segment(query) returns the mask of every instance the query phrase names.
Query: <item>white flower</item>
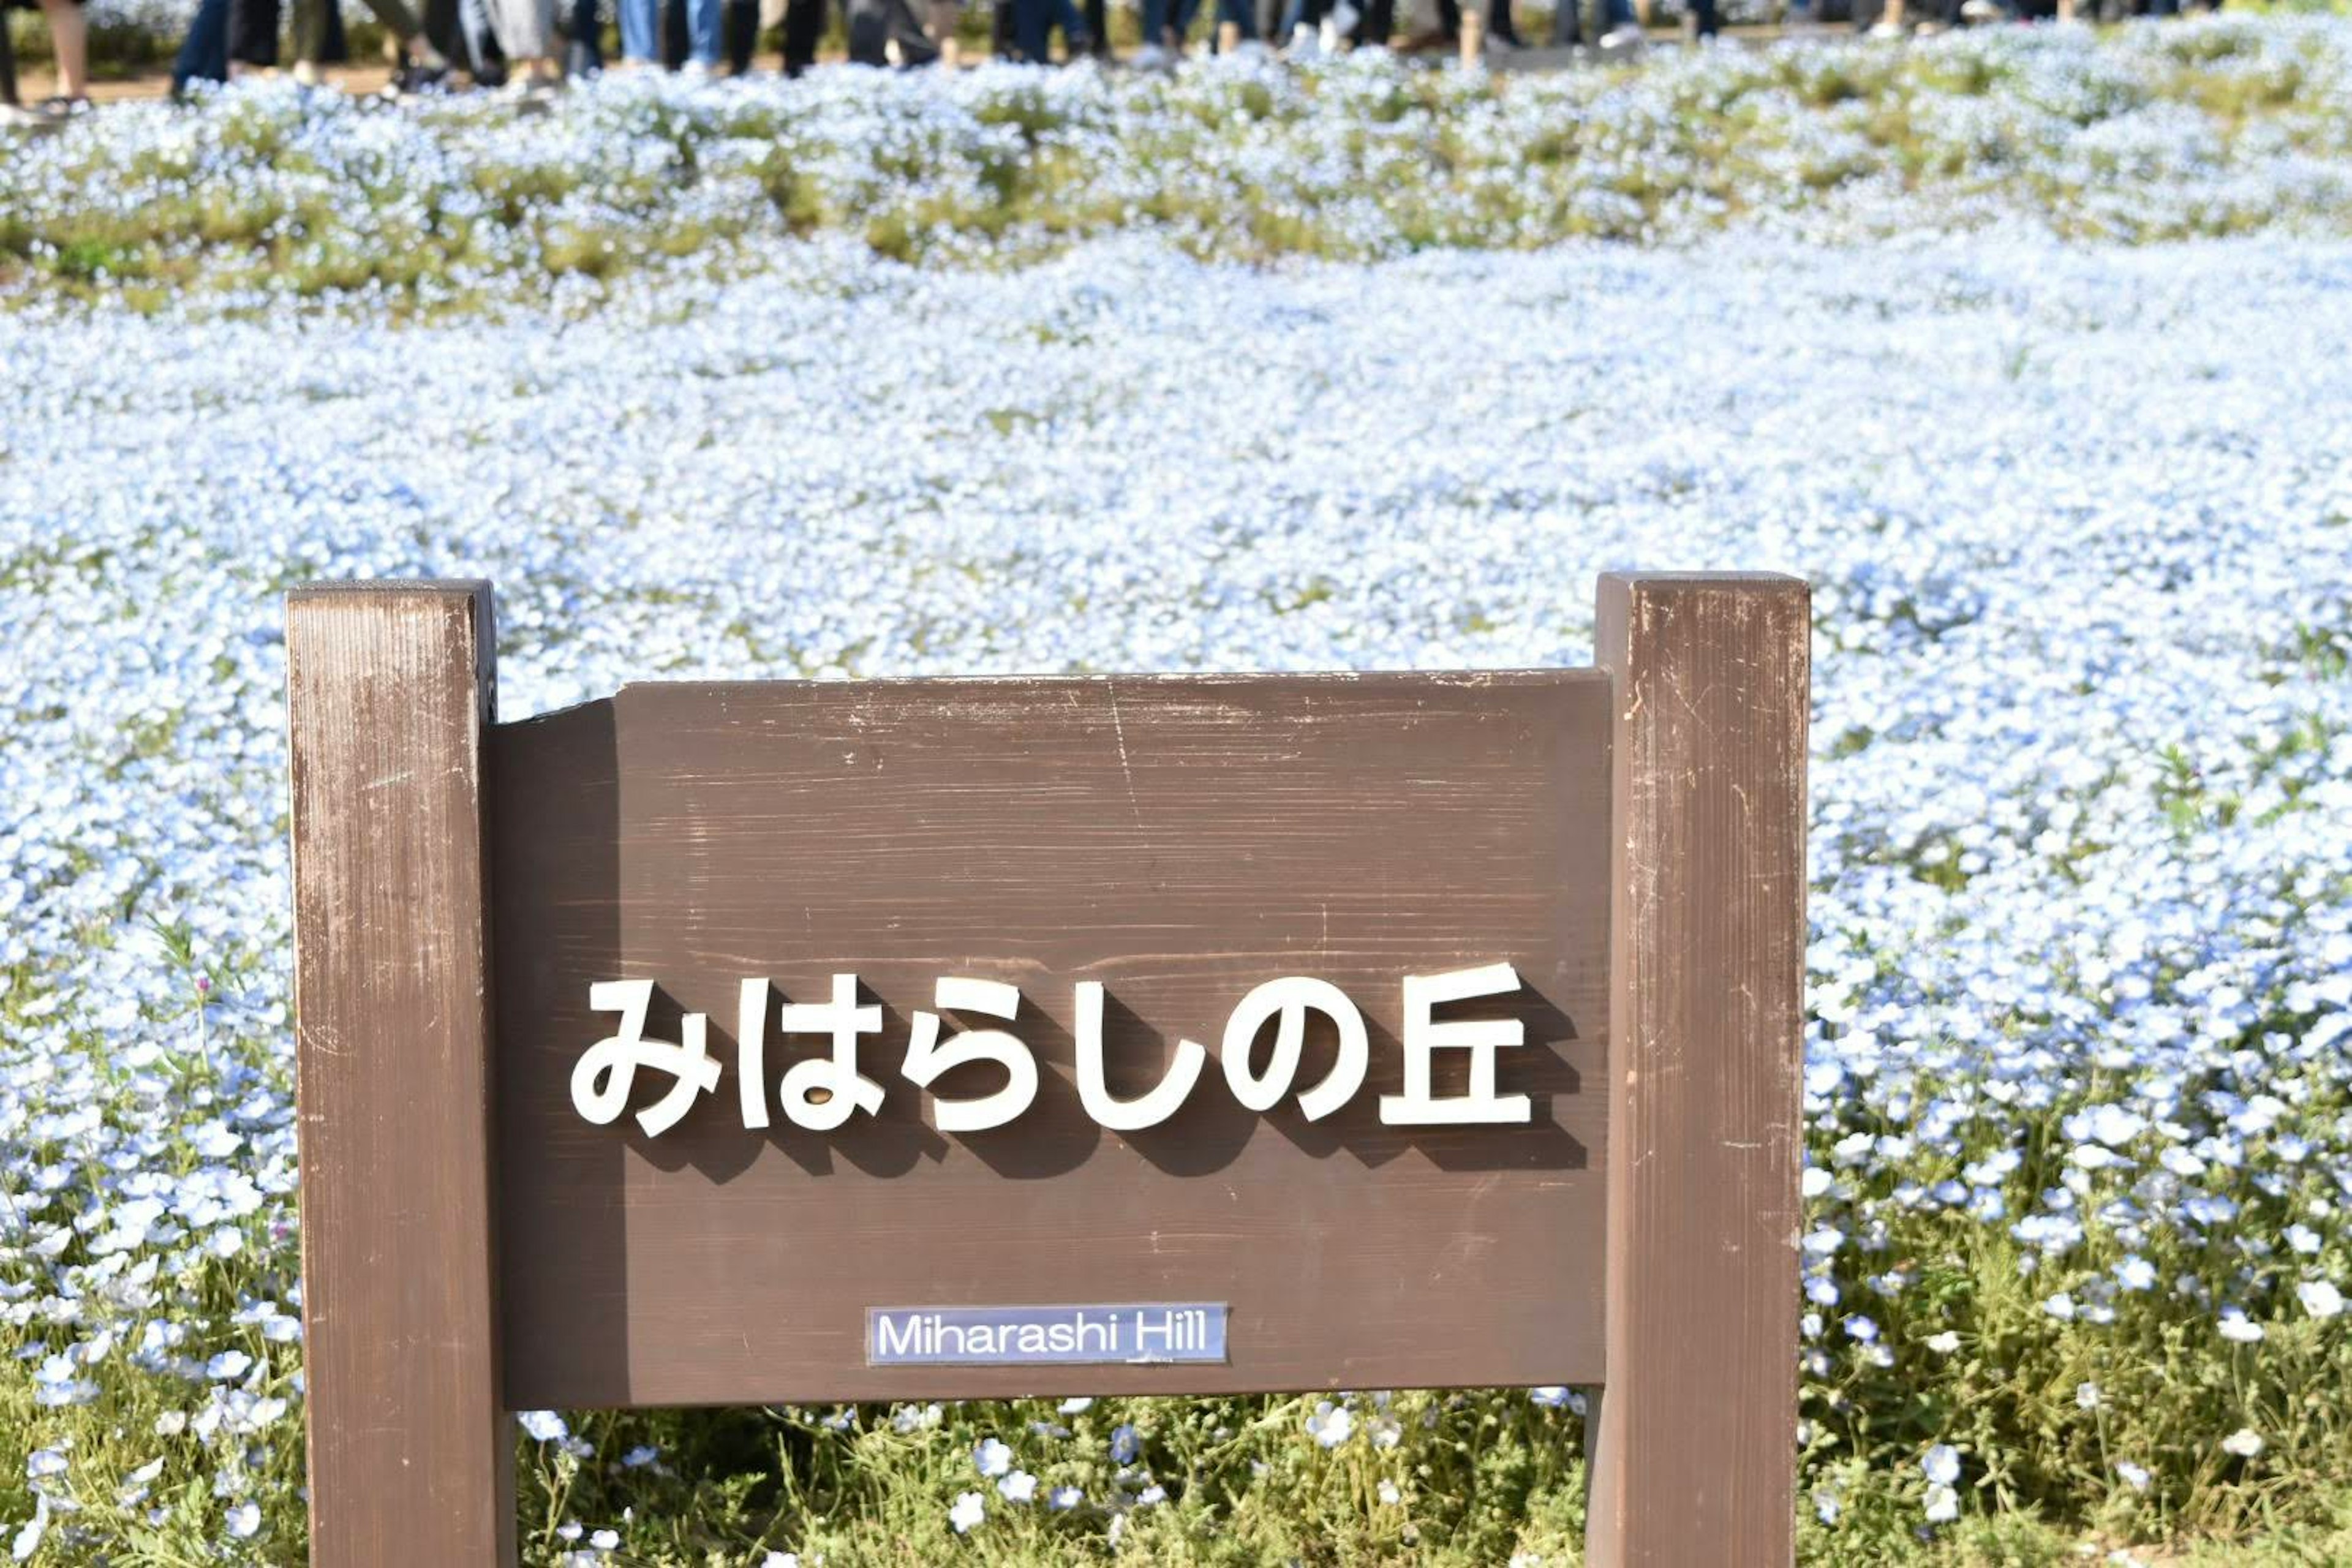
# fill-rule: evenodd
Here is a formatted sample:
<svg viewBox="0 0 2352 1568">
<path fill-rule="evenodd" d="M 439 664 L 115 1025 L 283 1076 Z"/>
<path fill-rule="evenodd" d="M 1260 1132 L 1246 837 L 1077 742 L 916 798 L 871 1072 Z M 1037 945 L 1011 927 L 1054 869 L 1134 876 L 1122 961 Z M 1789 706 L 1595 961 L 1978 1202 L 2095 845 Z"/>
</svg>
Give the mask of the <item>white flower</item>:
<svg viewBox="0 0 2352 1568">
<path fill-rule="evenodd" d="M 1037 1489 L 1037 1478 L 1029 1472 L 1016 1469 L 1006 1475 L 998 1481 L 997 1490 L 1008 1501 L 1018 1504 L 1025 1504 L 1034 1500 Z"/>
<path fill-rule="evenodd" d="M 981 1494 L 976 1491 L 965 1491 L 958 1494 L 949 1516 L 950 1521 L 955 1531 L 960 1534 L 965 1533 L 982 1522 L 984 1516 L 984 1504 Z"/>
<path fill-rule="evenodd" d="M 1947 1330 L 1927 1337 L 1924 1342 L 1928 1349 L 1939 1354 L 1948 1355 L 1958 1351 L 1960 1344 L 1960 1337 L 1957 1331 Z"/>
<path fill-rule="evenodd" d="M 2221 1445 L 2224 1451 L 2242 1458 L 2251 1458 L 2263 1452 L 2265 1445 L 2263 1438 L 2250 1428 L 2242 1427 L 2222 1440 Z"/>
<path fill-rule="evenodd" d="M 569 1436 L 569 1428 L 562 1417 L 554 1412 L 541 1410 L 519 1413 L 517 1421 L 528 1436 L 543 1443 L 560 1441 Z"/>
<path fill-rule="evenodd" d="M 2222 1338 L 2239 1343 L 2253 1343 L 2263 1340 L 2264 1331 L 2262 1326 L 2247 1319 L 2240 1309 L 2232 1307 L 2224 1310 L 2219 1321 L 2218 1331 Z"/>
<path fill-rule="evenodd" d="M 2077 1314 L 2077 1305 L 2071 1294 L 2065 1291 L 2059 1291 L 2047 1298 L 2042 1303 L 2043 1310 L 2048 1316 L 2063 1321 L 2073 1320 Z"/>
<path fill-rule="evenodd" d="M 1928 1487 L 1925 1500 L 1925 1517 L 1929 1523 L 1948 1522 L 1957 1518 L 1958 1510 L 1957 1494 L 1950 1486 L 1938 1484 Z"/>
<path fill-rule="evenodd" d="M 1354 1429 L 1354 1415 L 1345 1405 L 1328 1401 L 1321 1401 L 1305 1422 L 1306 1432 L 1326 1449 L 1335 1447 L 1348 1440 Z"/>
<path fill-rule="evenodd" d="M 1066 1415 L 1083 1413 L 1090 1409 L 1096 1402 L 1092 1397 L 1076 1396 L 1062 1400 L 1057 1406 L 1057 1413 Z"/>
<path fill-rule="evenodd" d="M 984 1478 L 1002 1478 L 1011 1469 L 1013 1460 L 1013 1450 L 992 1436 L 984 1440 L 974 1449 L 974 1461 L 980 1474 Z"/>
<path fill-rule="evenodd" d="M 2336 1317 L 2344 1310 L 2344 1298 L 2336 1287 L 2328 1280 L 2310 1280 L 2299 1283 L 2296 1289 L 2297 1297 L 2305 1310 L 2315 1319 L 2325 1320 Z"/>
<path fill-rule="evenodd" d="M 47 1495 L 36 1493 L 34 1516 L 16 1531 L 12 1540 L 11 1555 L 14 1562 L 28 1561 L 39 1548 L 50 1519 L 50 1503 Z"/>
<path fill-rule="evenodd" d="M 2119 1477 L 2136 1491 L 2146 1491 L 2150 1482 L 2150 1473 L 2144 1468 L 2129 1461 L 2117 1461 L 2115 1467 Z"/>
<path fill-rule="evenodd" d="M 242 1540 L 251 1538 L 259 1531 L 262 1521 L 262 1514 L 258 1506 L 251 1501 L 244 1501 L 231 1507 L 225 1515 L 226 1528 L 232 1538 Z"/>
<path fill-rule="evenodd" d="M 1383 1479 L 1379 1483 L 1375 1492 L 1381 1504 L 1393 1506 L 1401 1501 L 1402 1494 L 1400 1490 L 1392 1480 Z"/>
<path fill-rule="evenodd" d="M 771 1551 L 762 1559 L 761 1568 L 801 1568 L 800 1560 L 796 1552 Z"/>
<path fill-rule="evenodd" d="M 1048 1507 L 1055 1511 L 1066 1511 L 1080 1506 L 1084 1500 L 1083 1489 L 1074 1485 L 1066 1485 L 1052 1489 L 1047 1495 Z"/>
<path fill-rule="evenodd" d="M 1952 1445 L 1937 1444 L 1930 1447 L 1921 1460 L 1921 1467 L 1927 1479 L 1937 1485 L 1949 1487 L 1958 1481 L 1961 1469 L 1959 1451 Z"/>
<path fill-rule="evenodd" d="M 2099 1409 L 2103 1402 L 2103 1392 L 2095 1382 L 2085 1381 L 2078 1384 L 2075 1392 L 2075 1402 L 2079 1409 L 2089 1411 Z"/>
</svg>

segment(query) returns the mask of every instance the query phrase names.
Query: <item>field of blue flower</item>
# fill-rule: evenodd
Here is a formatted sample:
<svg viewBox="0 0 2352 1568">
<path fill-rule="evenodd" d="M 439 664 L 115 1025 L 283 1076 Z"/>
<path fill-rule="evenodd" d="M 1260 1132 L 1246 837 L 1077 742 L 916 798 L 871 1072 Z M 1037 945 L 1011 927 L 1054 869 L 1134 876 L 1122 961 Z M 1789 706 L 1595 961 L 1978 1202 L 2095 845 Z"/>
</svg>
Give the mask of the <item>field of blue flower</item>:
<svg viewBox="0 0 2352 1568">
<path fill-rule="evenodd" d="M 278 594 L 316 575 L 487 575 L 499 584 L 503 712 L 543 711 L 641 677 L 1497 666 L 1585 662 L 1595 573 L 1621 566 L 1780 568 L 1817 584 L 1801 1489 L 1811 1563 L 2352 1563 L 2352 26 L 2230 18 L 2093 36 L 2019 29 L 1916 47 L 1735 52 L 1504 83 L 1377 62 L 1196 69 L 1171 83 L 989 68 L 948 82 L 830 70 L 800 86 L 609 82 L 531 121 L 478 100 L 391 111 L 265 86 L 189 110 L 127 109 L 0 157 L 0 1544 L 33 1564 L 300 1562 L 301 1414 Z M 1580 1523 L 1580 1399 L 1554 1391 L 523 1417 L 523 1542 L 531 1563 L 1573 1563 Z"/>
</svg>

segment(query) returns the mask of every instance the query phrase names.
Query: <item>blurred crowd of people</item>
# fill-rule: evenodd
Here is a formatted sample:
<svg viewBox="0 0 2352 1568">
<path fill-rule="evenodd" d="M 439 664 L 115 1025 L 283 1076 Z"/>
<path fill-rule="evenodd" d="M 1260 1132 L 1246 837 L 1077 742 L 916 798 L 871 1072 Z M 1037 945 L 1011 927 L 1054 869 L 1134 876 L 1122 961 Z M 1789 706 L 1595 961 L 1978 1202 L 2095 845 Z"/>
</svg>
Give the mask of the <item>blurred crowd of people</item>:
<svg viewBox="0 0 2352 1568">
<path fill-rule="evenodd" d="M 393 95 L 461 84 L 505 90 L 529 104 L 558 92 L 566 79 L 605 70 L 603 0 L 362 0 L 383 27 L 394 68 L 385 90 Z M 1419 11 L 1400 39 L 1397 0 L 1214 0 L 1213 47 L 1221 52 L 1265 51 L 1271 37 L 1293 58 L 1370 45 L 1421 51 L 1465 47 L 1522 47 L 1511 0 L 1484 0 L 1484 11 L 1465 16 L 1463 0 L 1406 0 Z M 782 72 L 795 76 L 814 64 L 828 23 L 828 0 L 614 0 L 619 54 L 608 68 L 743 74 L 751 70 L 762 33 L 781 28 Z M 308 83 L 352 56 L 338 0 L 199 0 L 173 69 L 173 91 L 280 68 L 290 51 L 290 75 Z M 962 0 L 840 0 L 848 58 L 858 63 L 908 67 L 956 63 Z M 1106 0 L 995 0 L 992 51 L 997 58 L 1050 63 L 1058 32 L 1063 59 L 1112 58 Z M 9 5 L 44 12 L 52 41 L 58 91 L 37 105 L 17 110 L 5 25 L 0 25 L 0 105 L 24 121 L 63 120 L 89 107 L 85 0 L 0 0 L 0 24 Z M 1853 26 L 1879 34 L 2055 15 L 2068 0 L 1922 0 L 1919 16 L 1906 20 L 1903 0 L 1842 0 Z M 1592 42 L 1612 54 L 1640 47 L 1645 36 L 1630 0 L 1563 0 L 1553 15 L 1547 41 L 1557 47 Z M 1138 68 L 1167 68 L 1181 57 L 1206 0 L 1139 0 L 1141 43 L 1123 62 Z M 1701 37 L 1718 31 L 1717 0 L 1686 0 L 1686 26 Z M 2185 0 L 2122 0 L 2134 14 L 2176 14 Z M 1798 26 L 1812 21 L 1823 0 L 1789 0 L 1788 19 Z"/>
</svg>

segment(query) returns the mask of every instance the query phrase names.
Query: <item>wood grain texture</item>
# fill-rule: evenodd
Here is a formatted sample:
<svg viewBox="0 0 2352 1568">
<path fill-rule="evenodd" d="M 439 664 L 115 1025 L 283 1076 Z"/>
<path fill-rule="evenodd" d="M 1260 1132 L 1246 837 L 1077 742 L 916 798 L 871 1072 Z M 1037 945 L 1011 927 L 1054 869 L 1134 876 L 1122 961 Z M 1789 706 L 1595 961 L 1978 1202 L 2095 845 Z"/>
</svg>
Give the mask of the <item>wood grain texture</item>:
<svg viewBox="0 0 2352 1568">
<path fill-rule="evenodd" d="M 1611 576 L 1601 581 L 1597 653 L 1615 685 L 1612 963 L 1606 1384 L 1591 1430 L 1593 1468 L 1587 1561 L 1595 1566 L 1787 1565 L 1792 1559 L 1800 1205 L 1806 731 L 1809 712 L 1809 590 L 1802 581 L 1774 576 Z"/>
<path fill-rule="evenodd" d="M 512 1407 L 1577 1383 L 1601 1374 L 1609 816 L 1607 680 L 1583 670 L 1470 676 L 1263 677 L 647 686 L 491 735 L 506 1397 Z M 1243 1110 L 1213 1062 L 1173 1121 L 1126 1135 L 1083 1116 L 1073 1086 L 1074 983 L 1104 982 L 1114 1090 L 1148 1089 L 1180 1036 L 1218 1050 L 1226 1014 L 1253 985 L 1294 972 L 1339 984 L 1370 1024 L 1371 1076 L 1328 1121 Z M 1181 1300 L 1231 1303 L 1229 1365 L 870 1369 L 861 1339 L 868 1307 Z M 791 1001 L 824 1001 L 831 973 L 853 969 L 885 1011 L 885 1033 L 862 1044 L 860 1067 L 888 1090 L 882 1113 L 830 1134 L 741 1125 L 735 1054 L 737 983 L 765 976 Z M 1453 1015 L 1521 1017 L 1529 1043 L 1503 1056 L 1500 1089 L 1535 1096 L 1531 1127 L 1385 1128 L 1377 1098 L 1400 1087 L 1402 976 L 1500 961 L 1518 966 L 1523 995 Z M 1034 1108 L 999 1131 L 941 1136 L 900 1070 L 911 1015 L 949 973 L 1013 983 L 1044 1085 Z M 568 1099 L 569 1073 L 611 1020 L 586 1006 L 593 980 L 657 981 L 656 1023 L 702 1012 L 725 1077 L 677 1129 L 657 1139 L 581 1120 Z M 769 1079 L 822 1042 L 769 1037 Z M 1320 1079 L 1332 1043 L 1311 1032 L 1300 1085 Z M 985 1092 L 1003 1078 L 978 1067 L 943 1093 Z"/>
<path fill-rule="evenodd" d="M 324 1568 L 511 1563 L 515 1554 L 511 1436 L 499 1402 L 489 1111 L 491 1067 L 481 763 L 491 703 L 491 608 L 485 584 L 322 584 L 290 595 L 288 610 L 300 1178 L 310 1458 L 310 1562 Z"/>
</svg>

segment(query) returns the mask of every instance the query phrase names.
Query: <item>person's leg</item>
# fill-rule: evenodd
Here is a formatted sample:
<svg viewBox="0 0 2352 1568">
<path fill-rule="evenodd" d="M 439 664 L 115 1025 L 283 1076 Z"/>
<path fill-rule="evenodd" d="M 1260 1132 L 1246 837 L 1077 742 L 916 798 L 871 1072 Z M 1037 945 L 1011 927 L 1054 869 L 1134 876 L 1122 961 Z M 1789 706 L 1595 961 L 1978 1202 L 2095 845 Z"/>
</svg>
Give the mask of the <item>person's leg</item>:
<svg viewBox="0 0 2352 1568">
<path fill-rule="evenodd" d="M 705 70 L 717 71 L 724 58 L 723 25 L 724 0 L 688 0 L 687 8 L 689 49 L 692 60 Z"/>
<path fill-rule="evenodd" d="M 194 81 L 225 82 L 227 75 L 227 55 L 228 0 L 200 0 L 173 65 L 173 88 L 176 93 Z M 0 47 L 5 47 L 5 40 L 0 38 Z"/>
<path fill-rule="evenodd" d="M 1019 58 L 1031 63 L 1045 65 L 1050 61 L 1050 35 L 1053 23 L 1052 0 L 1012 0 L 1014 50 Z"/>
<path fill-rule="evenodd" d="M 54 58 L 53 66 L 59 98 L 72 102 L 86 99 L 88 88 L 88 44 L 87 19 L 78 0 L 41 0 L 41 7 L 50 32 Z"/>
<path fill-rule="evenodd" d="M 1690 8 L 1696 26 L 1696 36 L 1703 37 L 1715 37 L 1719 31 L 1719 19 L 1715 0 L 1690 0 Z"/>
<path fill-rule="evenodd" d="M 1106 0 L 1084 0 L 1083 8 L 1084 18 L 1083 30 L 1085 46 L 1099 54 L 1108 54 L 1109 47 L 1109 33 Z M 1074 56 L 1080 50 L 1075 44 L 1071 48 Z"/>
<path fill-rule="evenodd" d="M 1156 58 L 1163 54 L 1169 42 L 1168 34 L 1171 24 L 1168 0 L 1139 0 L 1141 48 L 1151 53 L 1145 58 Z"/>
<path fill-rule="evenodd" d="M 1511 6 L 1511 0 L 1489 0 L 1487 31 L 1489 37 L 1514 47 L 1520 47 L 1521 41 L 1517 32 Z M 1695 0 L 1695 4 L 1707 4 L 1709 0 Z"/>
<path fill-rule="evenodd" d="M 825 16 L 824 0 L 787 0 L 783 21 L 783 68 L 787 75 L 797 76 L 814 65 L 817 47 L 824 30 Z"/>
<path fill-rule="evenodd" d="M 240 68 L 273 68 L 278 63 L 279 0 L 229 0 L 228 47 L 232 75 Z"/>
<path fill-rule="evenodd" d="M 625 60 L 638 64 L 652 64 L 661 58 L 661 0 L 616 0 L 622 54 Z"/>
<path fill-rule="evenodd" d="M 553 0 L 492 0 L 491 26 L 512 69 L 528 83 L 551 82 L 559 74 L 554 30 Z M 385 8 L 400 9 L 402 0 L 366 0 L 395 32 L 398 24 L 385 14 Z"/>
<path fill-rule="evenodd" d="M 724 0 L 722 10 L 722 29 L 725 57 L 731 74 L 740 76 L 750 72 L 757 47 L 760 18 L 759 0 Z"/>
<path fill-rule="evenodd" d="M 598 0 L 572 0 L 569 26 L 569 68 L 574 75 L 585 75 L 600 71 L 604 64 L 601 49 L 601 8 Z"/>
</svg>

